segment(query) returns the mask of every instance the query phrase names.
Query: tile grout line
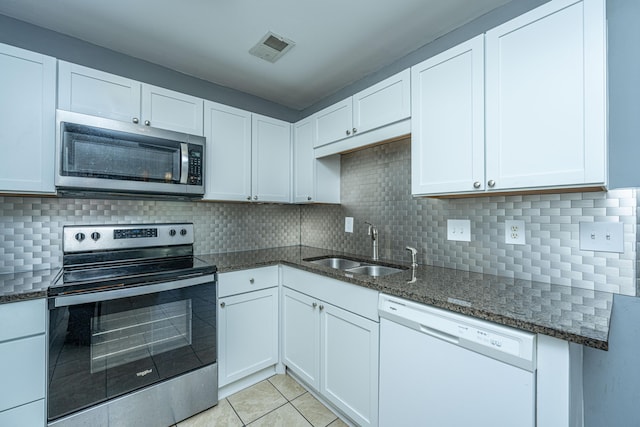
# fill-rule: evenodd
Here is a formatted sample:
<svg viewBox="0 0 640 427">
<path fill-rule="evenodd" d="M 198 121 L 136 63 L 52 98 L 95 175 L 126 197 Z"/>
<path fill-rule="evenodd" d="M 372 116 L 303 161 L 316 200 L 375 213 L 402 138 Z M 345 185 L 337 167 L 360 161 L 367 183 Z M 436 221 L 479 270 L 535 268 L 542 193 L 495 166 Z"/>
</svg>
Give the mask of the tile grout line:
<svg viewBox="0 0 640 427">
<path fill-rule="evenodd" d="M 231 402 L 228 398 L 223 399 L 226 400 L 229 405 L 232 409 L 232 410 L 236 415 L 240 421 L 242 425 L 242 427 L 245 427 L 246 425 L 236 410 L 233 406 Z"/>
<path fill-rule="evenodd" d="M 270 381 L 271 377 L 267 379 L 276 389 L 287 401 L 312 427 L 317 427 L 295 406 L 292 402 L 292 400 L 290 400 L 279 390 L 277 386 Z M 302 387 L 305 392 L 295 397 L 293 400 L 297 399 L 307 394 L 311 395 L 315 400 L 315 396 L 308 391 L 305 387 L 293 378 L 294 377 L 289 376 L 289 378 Z M 326 427 L 332 423 L 339 418 L 333 411 L 330 412 L 336 417 L 329 422 L 329 423 L 321 427 Z M 324 406 L 323 402 L 318 402 Z M 286 373 L 283 375 L 287 375 Z"/>
</svg>

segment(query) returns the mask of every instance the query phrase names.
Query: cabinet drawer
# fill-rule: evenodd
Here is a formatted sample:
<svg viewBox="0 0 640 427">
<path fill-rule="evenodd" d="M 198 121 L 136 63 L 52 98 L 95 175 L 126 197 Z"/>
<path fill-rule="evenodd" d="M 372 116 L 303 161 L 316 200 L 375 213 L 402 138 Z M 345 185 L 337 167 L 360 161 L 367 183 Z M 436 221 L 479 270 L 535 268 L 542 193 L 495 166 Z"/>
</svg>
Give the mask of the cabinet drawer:
<svg viewBox="0 0 640 427">
<path fill-rule="evenodd" d="M 47 313 L 46 304 L 46 299 L 33 300 L 3 304 L 0 304 L 0 325 L 12 325 L 9 327 L 4 327 L 0 328 L 0 342 L 31 335 L 40 334 L 45 332 L 45 314 Z"/>
<path fill-rule="evenodd" d="M 45 334 L 7 342 L 0 344 L 0 398 L 0 412 L 39 399 L 45 398 L 45 357 L 46 351 Z"/>
<path fill-rule="evenodd" d="M 46 424 L 45 419 L 45 403 L 44 398 L 6 411 L 0 412 L 0 426 L 42 427 Z"/>
<path fill-rule="evenodd" d="M 223 297 L 273 287 L 278 285 L 278 266 L 270 266 L 259 268 L 251 269 L 219 274 L 218 294 L 219 298 Z"/>
<path fill-rule="evenodd" d="M 378 292 L 374 290 L 301 270 L 295 268 L 283 267 L 283 285 L 287 287 L 322 300 L 377 322 L 379 321 L 377 305 Z"/>
</svg>

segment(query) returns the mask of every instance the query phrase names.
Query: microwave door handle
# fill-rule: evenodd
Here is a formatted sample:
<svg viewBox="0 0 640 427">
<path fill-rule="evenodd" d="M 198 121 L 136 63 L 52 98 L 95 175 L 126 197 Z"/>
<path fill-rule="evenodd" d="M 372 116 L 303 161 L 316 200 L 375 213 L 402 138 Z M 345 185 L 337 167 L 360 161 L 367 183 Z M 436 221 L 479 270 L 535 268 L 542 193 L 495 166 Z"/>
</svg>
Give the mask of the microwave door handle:
<svg viewBox="0 0 640 427">
<path fill-rule="evenodd" d="M 181 167 L 180 184 L 187 184 L 188 179 L 189 167 L 189 152 L 187 143 L 181 143 Z"/>
</svg>

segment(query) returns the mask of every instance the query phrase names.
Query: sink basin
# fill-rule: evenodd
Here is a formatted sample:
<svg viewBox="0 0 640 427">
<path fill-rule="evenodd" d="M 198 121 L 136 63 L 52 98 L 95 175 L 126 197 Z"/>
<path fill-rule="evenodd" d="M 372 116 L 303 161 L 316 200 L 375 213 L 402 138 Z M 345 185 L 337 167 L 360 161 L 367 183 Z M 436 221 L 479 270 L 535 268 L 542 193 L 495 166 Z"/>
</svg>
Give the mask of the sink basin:
<svg viewBox="0 0 640 427">
<path fill-rule="evenodd" d="M 344 270 L 349 269 L 360 266 L 362 264 L 356 261 L 340 258 L 335 257 L 333 258 L 326 258 L 309 261 L 315 264 L 336 269 Z"/>
<path fill-rule="evenodd" d="M 379 265 L 362 265 L 356 267 L 347 269 L 346 271 L 358 274 L 364 274 L 375 277 L 384 276 L 404 271 L 403 269 L 385 266 Z"/>
</svg>

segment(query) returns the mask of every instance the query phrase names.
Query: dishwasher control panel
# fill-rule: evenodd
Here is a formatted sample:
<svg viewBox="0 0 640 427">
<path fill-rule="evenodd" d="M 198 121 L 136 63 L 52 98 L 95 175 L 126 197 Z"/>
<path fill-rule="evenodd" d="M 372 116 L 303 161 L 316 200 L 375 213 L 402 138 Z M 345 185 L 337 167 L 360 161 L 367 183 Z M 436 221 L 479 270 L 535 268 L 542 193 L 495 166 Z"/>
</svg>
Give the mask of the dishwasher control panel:
<svg viewBox="0 0 640 427">
<path fill-rule="evenodd" d="M 493 358 L 531 371 L 535 370 L 536 362 L 536 334 L 493 323 L 469 316 L 383 294 L 380 294 L 378 309 L 380 317 L 408 327 L 433 337 L 486 355 Z"/>
</svg>

